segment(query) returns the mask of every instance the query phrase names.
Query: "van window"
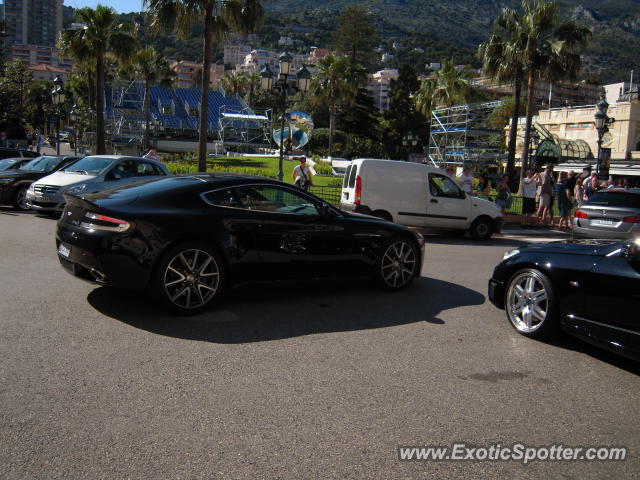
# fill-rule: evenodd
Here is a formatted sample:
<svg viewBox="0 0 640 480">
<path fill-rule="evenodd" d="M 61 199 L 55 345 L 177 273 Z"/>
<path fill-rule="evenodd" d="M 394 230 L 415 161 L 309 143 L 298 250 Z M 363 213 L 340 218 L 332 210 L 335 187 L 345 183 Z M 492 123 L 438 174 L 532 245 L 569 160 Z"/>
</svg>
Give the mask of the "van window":
<svg viewBox="0 0 640 480">
<path fill-rule="evenodd" d="M 449 178 L 443 175 L 437 174 L 429 174 L 429 186 L 431 195 L 433 196 L 451 198 L 459 198 L 461 199 L 466 198 L 464 192 Z"/>
<path fill-rule="evenodd" d="M 355 187 L 356 177 L 358 166 L 356 165 L 352 165 L 351 170 L 349 177 L 349 182 L 348 186 L 349 188 L 353 188 Z"/>
<path fill-rule="evenodd" d="M 349 165 L 346 170 L 344 176 L 343 180 L 343 184 L 342 186 L 343 188 L 347 188 L 349 179 L 350 172 L 351 170 L 354 166 L 353 165 Z"/>
</svg>

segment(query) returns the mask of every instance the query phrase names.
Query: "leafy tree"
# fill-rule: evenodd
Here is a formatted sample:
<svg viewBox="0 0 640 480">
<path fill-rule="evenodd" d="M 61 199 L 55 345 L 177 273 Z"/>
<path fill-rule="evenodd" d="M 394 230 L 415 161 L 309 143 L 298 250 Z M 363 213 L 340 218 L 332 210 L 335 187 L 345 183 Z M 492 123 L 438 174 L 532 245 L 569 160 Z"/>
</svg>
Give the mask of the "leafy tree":
<svg viewBox="0 0 640 480">
<path fill-rule="evenodd" d="M 16 132 L 9 135 L 13 136 L 24 136 L 24 118 L 25 101 L 27 97 L 28 88 L 32 78 L 26 64 L 21 60 L 15 60 L 5 65 L 4 76 L 0 77 L 0 104 L 4 107 L 0 109 L 0 124 L 4 124 L 4 128 L 11 128 Z"/>
<path fill-rule="evenodd" d="M 167 27 L 176 30 L 184 37 L 188 36 L 191 25 L 197 22 L 203 22 L 204 27 L 202 55 L 203 59 L 203 72 L 210 72 L 213 42 L 221 40 L 225 34 L 231 31 L 255 31 L 262 21 L 262 8 L 259 0 L 144 0 L 143 4 L 153 19 L 153 25 Z M 202 78 L 201 92 L 198 167 L 200 171 L 206 171 L 206 158 L 208 123 L 208 97 L 209 77 L 207 73 Z"/>
<path fill-rule="evenodd" d="M 333 46 L 337 52 L 348 57 L 350 65 L 353 69 L 359 66 L 370 68 L 376 56 L 375 49 L 378 44 L 379 40 L 374 21 L 374 17 L 367 12 L 363 6 L 355 4 L 347 6 L 337 18 L 337 27 L 333 35 Z"/>
<path fill-rule="evenodd" d="M 330 116 L 328 152 L 329 157 L 333 155 L 333 133 L 335 130 L 336 117 L 339 111 L 350 107 L 354 104 L 358 88 L 359 76 L 351 69 L 348 57 L 337 57 L 330 54 L 325 57 L 318 62 L 318 75 L 312 80 L 311 89 L 311 98 L 316 101 L 327 106 L 329 111 Z"/>
<path fill-rule="evenodd" d="M 150 148 L 150 87 L 155 84 L 159 83 L 166 87 L 171 86 L 175 77 L 175 73 L 169 66 L 167 59 L 162 56 L 152 47 L 138 50 L 135 55 L 133 61 L 133 66 L 137 74 L 144 79 L 145 94 L 143 103 L 144 119 L 145 126 L 143 143 L 145 149 Z"/>
<path fill-rule="evenodd" d="M 436 71 L 433 80 L 434 83 L 432 88 L 435 105 L 439 105 L 452 106 L 469 102 L 473 95 L 473 90 L 468 80 L 472 74 L 468 66 L 457 70 L 453 59 L 446 59 L 442 61 L 440 70 Z"/>
<path fill-rule="evenodd" d="M 372 139 L 377 139 L 377 129 L 379 118 L 378 110 L 375 106 L 374 99 L 365 87 L 359 87 L 357 92 L 353 106 L 345 111 L 345 112 L 340 118 L 338 124 L 338 128 L 344 131 Z"/>
<path fill-rule="evenodd" d="M 245 72 L 239 71 L 228 71 L 219 79 L 219 83 L 228 95 L 238 96 L 244 96 L 248 92 L 249 86 L 248 78 Z"/>
<path fill-rule="evenodd" d="M 95 85 L 96 137 L 96 154 L 105 154 L 104 96 L 105 92 L 106 67 L 109 60 L 128 61 L 136 46 L 135 39 L 130 35 L 131 25 L 117 23 L 117 13 L 111 8 L 98 4 L 95 10 L 90 8 L 83 8 L 76 11 L 76 17 L 83 27 L 63 30 L 60 35 L 59 44 L 62 55 L 68 55 L 77 60 L 80 64 L 91 65 L 96 77 Z"/>
<path fill-rule="evenodd" d="M 26 102 L 25 109 L 23 113 L 25 119 L 30 125 L 32 129 L 39 129 L 44 131 L 47 123 L 47 114 L 53 110 L 51 91 L 54 83 L 45 81 L 32 81 L 28 86 L 26 93 Z"/>
</svg>

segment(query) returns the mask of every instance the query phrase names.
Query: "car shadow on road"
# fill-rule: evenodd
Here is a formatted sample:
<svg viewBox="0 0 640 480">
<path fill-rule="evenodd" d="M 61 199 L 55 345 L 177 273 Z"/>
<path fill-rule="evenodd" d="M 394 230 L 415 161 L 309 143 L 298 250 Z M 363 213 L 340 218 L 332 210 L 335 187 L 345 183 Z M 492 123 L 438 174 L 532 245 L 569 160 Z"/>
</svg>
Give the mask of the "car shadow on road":
<svg viewBox="0 0 640 480">
<path fill-rule="evenodd" d="M 276 340 L 320 333 L 362 330 L 397 326 L 421 321 L 436 326 L 446 323 L 438 317 L 441 312 L 459 307 L 484 304 L 485 296 L 475 291 L 452 283 L 430 278 L 419 278 L 408 288 L 399 292 L 382 292 L 365 281 L 358 286 L 346 279 L 289 284 L 285 283 L 249 285 L 237 287 L 230 291 L 220 303 L 210 311 L 191 317 L 178 317 L 159 309 L 144 294 L 122 291 L 107 287 L 99 287 L 88 294 L 88 301 L 96 310 L 107 316 L 152 333 L 184 339 L 232 344 Z"/>
</svg>

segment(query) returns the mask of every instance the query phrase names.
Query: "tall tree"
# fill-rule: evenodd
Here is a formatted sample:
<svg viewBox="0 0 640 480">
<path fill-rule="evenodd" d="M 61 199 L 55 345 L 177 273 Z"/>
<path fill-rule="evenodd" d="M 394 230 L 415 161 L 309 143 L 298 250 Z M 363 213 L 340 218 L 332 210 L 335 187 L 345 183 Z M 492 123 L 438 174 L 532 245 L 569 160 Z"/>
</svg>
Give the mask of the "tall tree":
<svg viewBox="0 0 640 480">
<path fill-rule="evenodd" d="M 355 4 L 346 7 L 337 19 L 337 27 L 332 39 L 335 50 L 339 53 L 348 57 L 351 68 L 362 67 L 369 68 L 374 61 L 376 54 L 374 50 L 378 44 L 379 40 L 373 16 L 368 13 L 363 6 Z"/>
<path fill-rule="evenodd" d="M 236 95 L 244 96 L 247 92 L 249 88 L 248 78 L 244 71 L 231 71 L 226 73 L 218 80 L 227 95 L 238 96 Z"/>
<path fill-rule="evenodd" d="M 524 78 L 524 68 L 522 61 L 524 45 L 519 35 L 520 29 L 518 24 L 519 16 L 515 10 L 505 7 L 495 23 L 494 27 L 495 33 L 478 47 L 477 56 L 482 60 L 484 74 L 498 82 L 509 82 L 515 87 L 512 102 L 511 117 L 508 144 L 506 170 L 512 178 L 515 165 L 515 157 L 517 134 L 517 124 L 520 113 L 520 105 L 522 82 Z"/>
<path fill-rule="evenodd" d="M 133 66 L 136 73 L 144 79 L 145 92 L 143 106 L 145 128 L 144 133 L 143 144 L 145 149 L 150 148 L 150 90 L 151 86 L 159 83 L 165 86 L 171 86 L 175 77 L 175 73 L 169 66 L 167 59 L 159 54 L 152 46 L 136 51 L 133 61 Z"/>
<path fill-rule="evenodd" d="M 105 154 L 105 117 L 104 113 L 106 68 L 107 62 L 111 59 L 124 62 L 128 61 L 136 45 L 135 39 L 131 36 L 131 25 L 118 23 L 117 13 L 111 8 L 98 4 L 95 10 L 90 8 L 83 8 L 76 10 L 76 17 L 83 27 L 63 30 L 60 35 L 59 44 L 62 55 L 69 55 L 76 59 L 79 63 L 92 65 L 95 70 L 96 128 L 96 154 Z"/>
<path fill-rule="evenodd" d="M 542 0 L 522 0 L 522 12 L 513 12 L 512 17 L 512 23 L 510 27 L 513 31 L 513 36 L 518 39 L 518 48 L 520 61 L 527 78 L 527 102 L 523 157 L 521 174 L 525 171 L 528 165 L 532 122 L 534 111 L 535 89 L 537 78 L 543 78 L 553 81 L 564 79 L 575 79 L 581 67 L 580 51 L 585 47 L 591 35 L 590 29 L 580 26 L 571 21 L 562 22 L 558 12 L 558 7 L 556 3 Z"/>
<path fill-rule="evenodd" d="M 0 106 L 0 124 L 4 124 L 4 128 L 12 128 L 16 132 L 11 135 L 18 136 L 23 135 L 25 102 L 29 85 L 33 81 L 26 64 L 21 60 L 15 60 L 5 65 L 4 76 L 0 77 Z"/>
<path fill-rule="evenodd" d="M 351 69 L 348 57 L 337 57 L 330 54 L 325 57 L 318 62 L 318 75 L 312 80 L 311 89 L 311 94 L 316 102 L 320 102 L 328 106 L 330 116 L 328 156 L 332 157 L 333 149 L 333 135 L 335 131 L 336 114 L 340 111 L 354 104 L 358 88 L 359 80 L 359 76 Z"/>
<path fill-rule="evenodd" d="M 433 97 L 436 105 L 454 106 L 454 105 L 467 103 L 472 98 L 473 90 L 470 85 L 469 80 L 471 73 L 468 67 L 457 69 L 453 59 L 444 59 L 441 64 L 441 68 L 434 74 Z"/>
<path fill-rule="evenodd" d="M 191 25 L 197 22 L 203 22 L 204 27 L 203 40 L 203 76 L 201 90 L 198 167 L 201 172 L 206 170 L 207 137 L 208 127 L 208 105 L 209 75 L 213 42 L 218 42 L 224 35 L 230 31 L 250 32 L 255 30 L 261 23 L 263 15 L 260 0 L 144 0 L 143 4 L 153 19 L 153 25 L 167 27 L 176 30 L 184 37 L 188 35 Z"/>
</svg>

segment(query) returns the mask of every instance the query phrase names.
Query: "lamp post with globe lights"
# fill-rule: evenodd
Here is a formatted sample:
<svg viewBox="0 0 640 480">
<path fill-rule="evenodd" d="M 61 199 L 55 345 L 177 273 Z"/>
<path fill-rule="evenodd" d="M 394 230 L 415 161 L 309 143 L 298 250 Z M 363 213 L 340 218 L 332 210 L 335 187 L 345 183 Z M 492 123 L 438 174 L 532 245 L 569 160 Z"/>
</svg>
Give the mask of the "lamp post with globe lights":
<svg viewBox="0 0 640 480">
<path fill-rule="evenodd" d="M 53 81 L 54 86 L 51 92 L 52 102 L 55 108 L 56 118 L 56 154 L 60 156 L 60 123 L 62 111 L 62 107 L 65 101 L 66 93 L 64 89 L 64 82 L 60 76 L 56 76 Z"/>
<path fill-rule="evenodd" d="M 603 174 L 602 161 L 602 151 L 603 135 L 609 131 L 609 127 L 615 122 L 615 119 L 608 117 L 607 113 L 609 105 L 603 94 L 600 100 L 596 106 L 596 111 L 594 115 L 596 129 L 598 137 L 597 143 L 598 147 L 597 156 L 596 173 L 599 179 L 604 179 L 604 177 L 608 177 L 608 168 L 606 176 Z"/>
</svg>

